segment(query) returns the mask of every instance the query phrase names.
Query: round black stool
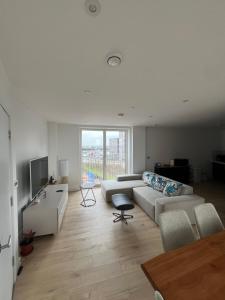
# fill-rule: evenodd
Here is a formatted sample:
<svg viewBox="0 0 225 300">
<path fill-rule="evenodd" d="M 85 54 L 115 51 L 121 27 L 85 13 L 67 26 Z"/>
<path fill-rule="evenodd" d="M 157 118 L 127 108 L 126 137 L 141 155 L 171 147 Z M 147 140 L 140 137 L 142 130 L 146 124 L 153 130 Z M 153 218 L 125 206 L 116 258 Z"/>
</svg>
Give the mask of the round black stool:
<svg viewBox="0 0 225 300">
<path fill-rule="evenodd" d="M 112 221 L 115 223 L 121 221 L 128 225 L 127 220 L 133 218 L 133 215 L 125 214 L 125 211 L 130 210 L 134 208 L 134 205 L 126 194 L 115 194 L 113 195 L 112 196 L 112 203 L 114 207 L 118 210 L 120 210 L 120 213 L 113 213 L 114 217 L 115 216 L 117 217 Z"/>
</svg>

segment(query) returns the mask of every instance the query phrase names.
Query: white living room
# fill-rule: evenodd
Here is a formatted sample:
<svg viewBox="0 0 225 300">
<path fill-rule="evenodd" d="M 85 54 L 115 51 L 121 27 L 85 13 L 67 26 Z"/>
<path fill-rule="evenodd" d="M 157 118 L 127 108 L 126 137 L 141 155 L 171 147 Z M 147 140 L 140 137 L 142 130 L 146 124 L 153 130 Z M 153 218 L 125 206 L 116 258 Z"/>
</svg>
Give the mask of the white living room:
<svg viewBox="0 0 225 300">
<path fill-rule="evenodd" d="M 181 1 L 123 0 L 67 0 L 27 1 L 0 0 L 0 196 L 0 300 L 86 300 L 181 300 L 224 299 L 225 249 L 225 92 L 224 88 L 225 70 L 225 3 L 218 0 Z"/>
</svg>

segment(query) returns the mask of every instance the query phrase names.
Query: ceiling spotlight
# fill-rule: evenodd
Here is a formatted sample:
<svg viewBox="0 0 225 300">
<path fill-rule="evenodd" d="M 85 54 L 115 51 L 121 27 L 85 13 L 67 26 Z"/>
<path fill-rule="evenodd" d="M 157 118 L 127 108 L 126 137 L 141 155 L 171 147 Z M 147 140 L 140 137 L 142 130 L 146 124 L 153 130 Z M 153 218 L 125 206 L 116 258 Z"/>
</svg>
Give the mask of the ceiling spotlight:
<svg viewBox="0 0 225 300">
<path fill-rule="evenodd" d="M 123 117 L 124 115 L 124 113 L 118 113 L 118 117 Z"/>
<path fill-rule="evenodd" d="M 91 94 L 91 90 L 85 89 L 84 92 L 85 94 L 90 95 Z"/>
<path fill-rule="evenodd" d="M 100 4 L 98 0 L 86 0 L 85 3 L 85 7 L 88 14 L 94 16 L 98 15 L 100 12 L 101 8 Z"/>
<path fill-rule="evenodd" d="M 109 55 L 108 55 L 106 60 L 108 65 L 114 67 L 120 65 L 122 60 L 121 56 L 117 54 L 111 54 Z"/>
<path fill-rule="evenodd" d="M 94 4 L 90 4 L 89 7 L 89 11 L 92 13 L 96 13 L 97 9 L 97 6 Z"/>
<path fill-rule="evenodd" d="M 187 103 L 191 100 L 187 99 L 182 100 L 183 103 Z"/>
</svg>

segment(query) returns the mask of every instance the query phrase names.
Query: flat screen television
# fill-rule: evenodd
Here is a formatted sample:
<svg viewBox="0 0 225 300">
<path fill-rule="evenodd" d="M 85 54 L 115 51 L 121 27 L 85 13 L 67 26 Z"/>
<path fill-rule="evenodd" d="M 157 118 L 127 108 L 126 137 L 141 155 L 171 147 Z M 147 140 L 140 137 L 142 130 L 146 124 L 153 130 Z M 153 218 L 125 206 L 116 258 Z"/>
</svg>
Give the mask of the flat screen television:
<svg viewBox="0 0 225 300">
<path fill-rule="evenodd" d="M 30 161 L 30 195 L 32 201 L 41 191 L 47 184 L 48 182 L 48 156 L 40 158 L 31 160 Z"/>
</svg>

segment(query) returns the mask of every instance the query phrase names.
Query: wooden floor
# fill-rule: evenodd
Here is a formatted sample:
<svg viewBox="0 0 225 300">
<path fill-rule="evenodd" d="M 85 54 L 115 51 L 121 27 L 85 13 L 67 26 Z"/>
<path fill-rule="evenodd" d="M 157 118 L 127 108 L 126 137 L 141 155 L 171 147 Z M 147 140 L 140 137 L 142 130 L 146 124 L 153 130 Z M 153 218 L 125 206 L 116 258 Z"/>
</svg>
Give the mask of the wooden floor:
<svg viewBox="0 0 225 300">
<path fill-rule="evenodd" d="M 81 197 L 79 192 L 71 193 L 61 232 L 57 236 L 53 236 L 37 239 L 34 244 L 34 252 L 23 261 L 24 269 L 17 281 L 14 299 L 19 300 L 48 299 L 101 300 L 153 300 L 153 289 L 140 268 L 140 264 L 162 252 L 159 229 L 151 219 L 137 206 L 133 211 L 134 219 L 130 221 L 128 226 L 120 223 L 114 224 L 112 220 L 112 207 L 103 200 L 99 189 L 96 189 L 97 203 L 94 207 L 84 208 L 79 205 Z M 211 183 L 205 183 L 195 187 L 196 193 L 206 197 L 207 201 L 215 203 L 224 222 L 225 218 L 225 192 L 224 185 Z"/>
<path fill-rule="evenodd" d="M 34 252 L 23 261 L 24 269 L 17 281 L 14 299 L 19 300 L 47 299 L 102 300 L 153 300 L 153 291 L 141 268 L 140 264 L 162 252 L 161 242 L 158 228 L 137 205 L 132 212 L 134 219 L 127 225 L 120 223 L 113 224 L 112 207 L 105 202 L 101 196 L 100 189 L 96 189 L 97 203 L 94 207 L 85 208 L 79 205 L 81 197 L 79 192 L 71 193 L 61 232 L 56 237 L 50 236 L 36 240 L 34 244 Z"/>
<path fill-rule="evenodd" d="M 223 182 L 218 182 L 212 181 L 210 182 L 204 182 L 200 184 L 195 184 L 194 189 L 195 193 L 200 195 L 206 199 L 206 202 L 210 202 L 214 204 L 225 226 L 225 183 Z"/>
</svg>

